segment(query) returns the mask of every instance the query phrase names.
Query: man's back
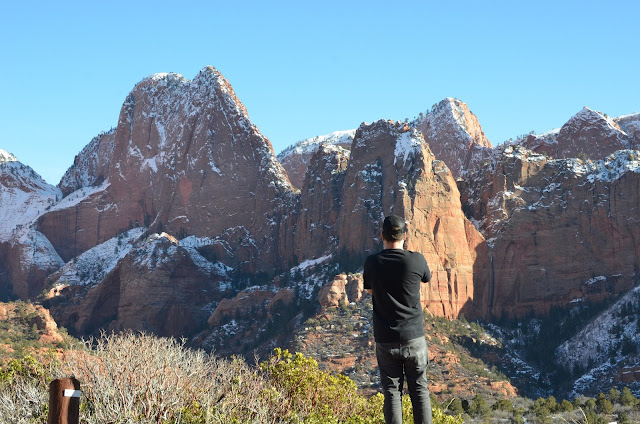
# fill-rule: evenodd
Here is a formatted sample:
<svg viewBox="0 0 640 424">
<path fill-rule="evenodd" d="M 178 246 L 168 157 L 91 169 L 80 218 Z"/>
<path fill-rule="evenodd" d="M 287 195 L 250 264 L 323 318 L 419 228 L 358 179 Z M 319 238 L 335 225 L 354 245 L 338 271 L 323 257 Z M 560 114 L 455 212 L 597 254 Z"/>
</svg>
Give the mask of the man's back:
<svg viewBox="0 0 640 424">
<path fill-rule="evenodd" d="M 424 336 L 423 317 L 420 299 L 420 283 L 430 281 L 431 274 L 427 263 L 422 254 L 401 249 L 385 249 L 378 253 L 370 256 L 365 260 L 363 277 L 365 289 L 372 289 L 373 295 L 374 331 L 376 342 L 386 343 L 410 340 L 417 337 Z"/>
</svg>

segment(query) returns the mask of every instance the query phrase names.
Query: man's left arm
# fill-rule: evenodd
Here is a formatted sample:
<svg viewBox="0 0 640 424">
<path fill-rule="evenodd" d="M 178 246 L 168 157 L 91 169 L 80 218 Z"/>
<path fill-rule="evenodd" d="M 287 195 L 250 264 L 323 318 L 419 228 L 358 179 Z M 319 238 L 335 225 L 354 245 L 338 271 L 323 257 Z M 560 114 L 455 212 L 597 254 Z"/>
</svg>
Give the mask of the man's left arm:
<svg viewBox="0 0 640 424">
<path fill-rule="evenodd" d="M 372 295 L 373 293 L 372 286 L 371 288 L 370 273 L 369 267 L 368 265 L 369 259 L 368 257 L 365 261 L 363 268 L 363 284 L 364 288 L 368 293 Z"/>
<path fill-rule="evenodd" d="M 423 256 L 424 265 L 424 269 L 421 281 L 425 283 L 429 282 L 431 279 L 431 272 L 427 263 Z"/>
</svg>

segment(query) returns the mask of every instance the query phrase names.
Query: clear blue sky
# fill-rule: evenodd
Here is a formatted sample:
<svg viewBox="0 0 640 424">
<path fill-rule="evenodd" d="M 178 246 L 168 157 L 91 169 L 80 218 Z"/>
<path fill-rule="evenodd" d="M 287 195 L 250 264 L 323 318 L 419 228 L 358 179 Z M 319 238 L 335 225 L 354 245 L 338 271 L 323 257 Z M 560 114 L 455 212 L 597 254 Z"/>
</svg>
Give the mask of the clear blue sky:
<svg viewBox="0 0 640 424">
<path fill-rule="evenodd" d="M 2 1 L 0 5 L 0 147 L 11 152 L 55 185 L 83 146 L 101 131 L 116 125 L 122 102 L 138 80 L 156 72 L 178 72 L 191 80 L 206 64 L 216 67 L 230 81 L 253 121 L 279 151 L 298 140 L 338 130 L 356 128 L 363 121 L 412 118 L 445 97 L 456 97 L 470 105 L 493 145 L 531 130 L 542 132 L 560 126 L 585 105 L 613 116 L 640 111 L 639 57 L 640 45 L 640 2 L 562 1 L 495 2 L 463 1 L 450 2 L 328 1 L 253 2 L 249 1 L 155 2 L 131 1 L 88 2 Z"/>
</svg>

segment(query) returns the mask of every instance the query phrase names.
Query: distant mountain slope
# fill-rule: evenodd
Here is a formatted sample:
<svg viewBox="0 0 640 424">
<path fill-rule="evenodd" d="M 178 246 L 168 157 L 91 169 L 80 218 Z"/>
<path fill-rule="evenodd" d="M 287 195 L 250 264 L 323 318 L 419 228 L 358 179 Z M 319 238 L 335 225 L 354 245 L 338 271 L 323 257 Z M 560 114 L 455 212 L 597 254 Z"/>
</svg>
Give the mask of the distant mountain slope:
<svg viewBox="0 0 640 424">
<path fill-rule="evenodd" d="M 304 181 L 304 177 L 308 167 L 311 158 L 315 150 L 322 144 L 339 146 L 348 150 L 350 149 L 356 130 L 348 130 L 346 131 L 336 131 L 326 135 L 318 136 L 300 141 L 288 147 L 278 154 L 277 158 L 286 170 L 290 180 L 293 185 L 298 188 L 302 188 Z"/>
<path fill-rule="evenodd" d="M 49 209 L 62 197 L 61 191 L 47 183 L 28 166 L 21 163 L 12 155 L 0 149 L 0 287 L 10 291 L 24 299 L 39 294 L 43 287 L 44 278 L 64 263 L 47 238 L 33 227 L 35 220 Z"/>
</svg>

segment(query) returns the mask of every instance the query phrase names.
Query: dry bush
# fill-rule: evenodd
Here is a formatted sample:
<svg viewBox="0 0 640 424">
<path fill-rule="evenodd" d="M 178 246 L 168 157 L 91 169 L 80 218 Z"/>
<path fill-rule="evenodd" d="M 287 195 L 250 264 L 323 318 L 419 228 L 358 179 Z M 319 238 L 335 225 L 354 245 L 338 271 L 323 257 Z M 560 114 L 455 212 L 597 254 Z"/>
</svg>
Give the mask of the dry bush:
<svg viewBox="0 0 640 424">
<path fill-rule="evenodd" d="M 0 369 L 0 423 L 41 423 L 46 421 L 48 409 L 48 384 L 52 379 L 53 371 L 57 365 L 54 357 L 48 357 L 37 359 L 29 354 L 21 358 L 16 358 L 9 361 Z"/>
<path fill-rule="evenodd" d="M 159 338 L 145 334 L 126 333 L 119 335 L 106 335 L 97 340 L 88 342 L 89 351 L 77 350 L 68 353 L 60 369 L 60 375 L 73 375 L 81 381 L 83 393 L 82 420 L 88 424 L 121 423 L 208 423 L 251 422 L 275 422 L 273 409 L 270 405 L 266 381 L 243 361 L 218 359 L 203 352 L 186 349 L 182 342 L 173 339 Z"/>
<path fill-rule="evenodd" d="M 36 423 L 41 423 L 46 420 L 47 415 L 48 397 L 48 389 L 36 380 L 19 377 L 14 379 L 10 382 L 7 381 L 0 383 L 0 422 L 5 423 L 25 424 Z"/>
</svg>

